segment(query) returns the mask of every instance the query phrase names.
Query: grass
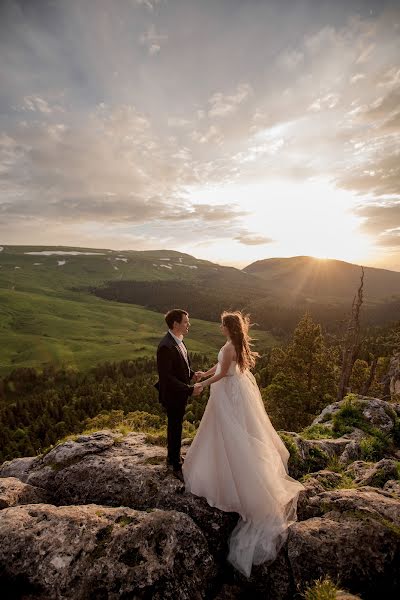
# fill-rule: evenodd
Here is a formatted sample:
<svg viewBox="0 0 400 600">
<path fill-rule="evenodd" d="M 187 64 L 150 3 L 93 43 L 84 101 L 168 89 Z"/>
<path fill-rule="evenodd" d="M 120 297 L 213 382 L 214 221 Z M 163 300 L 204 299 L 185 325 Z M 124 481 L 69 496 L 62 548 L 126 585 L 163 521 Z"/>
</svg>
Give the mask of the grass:
<svg viewBox="0 0 400 600">
<path fill-rule="evenodd" d="M 7 247 L 0 255 L 0 334 L 2 342 L 0 346 L 0 377 L 17 367 L 33 367 L 40 368 L 49 363 L 59 367 L 71 366 L 85 371 L 99 362 L 154 356 L 156 346 L 166 330 L 163 315 L 140 306 L 107 301 L 90 294 L 87 290 L 89 286 L 99 286 L 112 279 L 150 280 L 172 278 L 167 269 L 153 268 L 153 262 L 167 253 L 160 251 L 156 253 L 112 252 L 103 249 L 105 256 L 34 256 L 23 254 L 28 251 L 42 249 L 35 247 Z M 217 324 L 191 318 L 192 326 L 187 341 L 188 351 L 214 355 L 224 342 Z M 272 335 L 258 330 L 255 334 L 260 348 L 270 347 L 276 343 Z M 206 272 L 210 263 L 187 258 L 186 263 L 196 261 L 199 272 Z M 186 268 L 179 271 L 180 276 L 187 278 L 195 277 L 196 271 Z M 128 256 L 129 262 L 116 261 L 119 255 Z M 62 266 L 56 265 L 59 259 L 68 261 Z M 43 263 L 34 267 L 35 262 Z"/>
<path fill-rule="evenodd" d="M 300 434 L 302 438 L 307 439 L 320 439 L 335 438 L 340 437 L 338 433 L 333 431 L 331 427 L 325 425 L 319 424 L 314 424 L 316 425 L 311 425 L 305 428 Z"/>
<path fill-rule="evenodd" d="M 305 600 L 335 600 L 337 596 L 338 592 L 342 591 L 332 580 L 328 575 L 324 577 L 319 579 L 308 585 L 304 592 L 303 596 Z"/>
</svg>

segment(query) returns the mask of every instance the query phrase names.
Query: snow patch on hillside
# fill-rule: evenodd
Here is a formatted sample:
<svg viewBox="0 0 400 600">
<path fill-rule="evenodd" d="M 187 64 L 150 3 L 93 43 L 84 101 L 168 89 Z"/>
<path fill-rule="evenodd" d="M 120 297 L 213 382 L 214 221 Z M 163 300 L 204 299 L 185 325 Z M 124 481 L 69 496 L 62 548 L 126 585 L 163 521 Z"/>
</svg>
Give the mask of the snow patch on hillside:
<svg viewBox="0 0 400 600">
<path fill-rule="evenodd" d="M 58 265 L 58 266 L 62 266 L 66 264 L 66 261 L 64 260 L 60 261 L 57 261 Z"/>
<path fill-rule="evenodd" d="M 161 264 L 160 267 L 169 268 L 167 269 L 172 269 L 172 265 Z"/>
<path fill-rule="evenodd" d="M 196 269 L 199 268 L 195 265 L 190 265 L 179 263 L 173 263 L 177 266 L 186 267 L 192 269 Z M 162 264 L 161 266 L 163 266 Z"/>
<path fill-rule="evenodd" d="M 23 254 L 32 255 L 41 255 L 45 256 L 58 255 L 69 255 L 73 256 L 80 255 L 103 255 L 106 253 L 91 252 L 69 251 L 35 251 L 31 252 L 26 252 Z"/>
</svg>

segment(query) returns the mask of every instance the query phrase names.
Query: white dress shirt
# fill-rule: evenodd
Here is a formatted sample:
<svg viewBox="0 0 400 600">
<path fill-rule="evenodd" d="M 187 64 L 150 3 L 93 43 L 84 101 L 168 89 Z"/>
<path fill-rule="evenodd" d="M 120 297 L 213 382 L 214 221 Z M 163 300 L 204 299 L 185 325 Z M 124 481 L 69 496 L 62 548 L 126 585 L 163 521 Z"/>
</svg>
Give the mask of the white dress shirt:
<svg viewBox="0 0 400 600">
<path fill-rule="evenodd" d="M 178 348 L 182 355 L 188 367 L 189 373 L 190 375 L 190 368 L 188 358 L 187 350 L 183 342 L 183 338 L 178 338 L 169 328 L 169 332 L 171 335 L 175 340 L 177 342 Z"/>
</svg>

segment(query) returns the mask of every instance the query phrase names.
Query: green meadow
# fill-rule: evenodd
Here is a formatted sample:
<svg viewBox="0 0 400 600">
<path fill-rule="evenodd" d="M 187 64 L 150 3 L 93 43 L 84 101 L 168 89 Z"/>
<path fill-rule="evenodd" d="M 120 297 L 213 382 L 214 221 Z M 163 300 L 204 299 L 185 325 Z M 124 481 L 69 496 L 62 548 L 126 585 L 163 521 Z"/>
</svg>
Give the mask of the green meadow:
<svg viewBox="0 0 400 600">
<path fill-rule="evenodd" d="M 160 259 L 167 253 L 161 252 L 139 259 L 136 253 L 108 253 L 104 256 L 40 256 L 23 254 L 22 247 L 6 247 L 0 254 L 0 374 L 4 375 L 13 369 L 21 367 L 42 367 L 49 363 L 59 366 L 71 366 L 80 370 L 85 370 L 102 361 L 116 361 L 154 355 L 158 341 L 166 331 L 163 315 L 139 306 L 104 300 L 93 295 L 86 289 L 91 286 L 100 285 L 109 279 L 121 278 L 135 280 L 165 279 L 172 276 L 168 269 L 154 266 L 154 261 L 161 265 Z M 224 342 L 217 323 L 191 319 L 192 324 L 187 344 L 190 351 L 216 356 L 217 351 Z M 266 332 L 256 331 L 254 336 L 260 349 L 273 345 L 276 340 Z M 199 261 L 199 268 L 210 268 L 205 261 Z M 116 259 L 120 256 L 128 257 L 127 263 Z M 196 259 L 182 255 L 182 260 L 192 261 Z M 38 249 L 24 246 L 24 252 Z M 61 260 L 67 261 L 63 266 L 57 263 Z M 188 275 L 194 276 L 192 269 L 188 269 Z M 183 273 L 184 268 L 176 270 Z"/>
</svg>

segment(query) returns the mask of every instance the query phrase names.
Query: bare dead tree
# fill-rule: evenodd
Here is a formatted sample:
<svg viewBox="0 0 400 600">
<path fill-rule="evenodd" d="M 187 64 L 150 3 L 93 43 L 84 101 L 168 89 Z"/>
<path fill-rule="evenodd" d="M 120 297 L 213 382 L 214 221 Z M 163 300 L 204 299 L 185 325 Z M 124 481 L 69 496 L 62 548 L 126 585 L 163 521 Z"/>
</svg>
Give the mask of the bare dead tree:
<svg viewBox="0 0 400 600">
<path fill-rule="evenodd" d="M 341 375 L 338 389 L 337 400 L 339 401 L 345 396 L 348 391 L 350 379 L 354 363 L 360 348 L 360 311 L 363 301 L 364 269 L 362 266 L 361 271 L 360 284 L 356 295 L 354 296 L 351 313 L 348 323 L 342 350 L 342 364 Z"/>
</svg>

